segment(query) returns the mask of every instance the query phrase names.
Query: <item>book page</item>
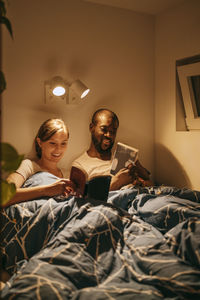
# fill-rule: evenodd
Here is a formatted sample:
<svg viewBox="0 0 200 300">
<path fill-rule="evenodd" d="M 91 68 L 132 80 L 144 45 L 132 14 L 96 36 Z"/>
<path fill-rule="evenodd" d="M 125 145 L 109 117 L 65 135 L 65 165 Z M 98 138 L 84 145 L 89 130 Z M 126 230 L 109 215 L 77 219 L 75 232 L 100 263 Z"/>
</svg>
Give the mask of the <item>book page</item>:
<svg viewBox="0 0 200 300">
<path fill-rule="evenodd" d="M 129 166 L 127 165 L 133 164 L 133 166 L 138 158 L 138 154 L 139 150 L 128 145 L 118 142 L 117 145 L 114 155 L 111 167 L 111 171 L 110 173 L 114 175 L 121 169 L 123 168 L 127 168 Z"/>
</svg>

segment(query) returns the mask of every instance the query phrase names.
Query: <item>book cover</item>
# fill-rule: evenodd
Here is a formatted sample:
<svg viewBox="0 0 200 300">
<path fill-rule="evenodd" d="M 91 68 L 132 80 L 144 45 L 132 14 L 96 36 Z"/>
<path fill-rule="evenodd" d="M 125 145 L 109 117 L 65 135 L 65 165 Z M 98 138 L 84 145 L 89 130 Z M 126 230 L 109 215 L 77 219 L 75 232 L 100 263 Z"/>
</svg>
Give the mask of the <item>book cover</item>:
<svg viewBox="0 0 200 300">
<path fill-rule="evenodd" d="M 72 166 L 70 173 L 70 179 L 75 185 L 77 190 L 80 195 L 84 196 L 85 187 L 87 180 L 87 174 L 85 172 L 78 168 L 74 166 Z"/>
<path fill-rule="evenodd" d="M 74 166 L 72 166 L 70 174 L 70 180 L 76 185 L 78 193 L 79 193 L 84 197 L 90 199 L 100 200 L 103 201 L 107 201 L 110 186 L 111 176 L 109 175 L 104 175 L 96 176 L 88 180 L 87 175 L 85 172 Z"/>
<path fill-rule="evenodd" d="M 115 175 L 120 169 L 128 167 L 128 165 L 132 164 L 135 165 L 135 163 L 138 157 L 138 154 L 139 150 L 135 148 L 125 144 L 118 142 L 114 153 L 111 168 L 111 172 L 109 172 L 113 175 Z"/>
</svg>

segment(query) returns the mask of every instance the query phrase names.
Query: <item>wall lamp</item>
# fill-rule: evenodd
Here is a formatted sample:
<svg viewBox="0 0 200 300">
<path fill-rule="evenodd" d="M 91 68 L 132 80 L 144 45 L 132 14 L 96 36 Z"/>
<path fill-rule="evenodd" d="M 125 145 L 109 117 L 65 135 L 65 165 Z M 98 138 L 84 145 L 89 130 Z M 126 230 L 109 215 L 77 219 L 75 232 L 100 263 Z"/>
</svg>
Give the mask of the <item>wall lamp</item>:
<svg viewBox="0 0 200 300">
<path fill-rule="evenodd" d="M 79 104 L 81 100 L 82 99 L 89 93 L 90 89 L 81 81 L 79 79 L 74 81 L 70 84 L 61 77 L 60 76 L 56 76 L 51 79 L 52 80 L 45 81 L 45 103 L 47 104 L 56 103 L 75 104 Z"/>
</svg>

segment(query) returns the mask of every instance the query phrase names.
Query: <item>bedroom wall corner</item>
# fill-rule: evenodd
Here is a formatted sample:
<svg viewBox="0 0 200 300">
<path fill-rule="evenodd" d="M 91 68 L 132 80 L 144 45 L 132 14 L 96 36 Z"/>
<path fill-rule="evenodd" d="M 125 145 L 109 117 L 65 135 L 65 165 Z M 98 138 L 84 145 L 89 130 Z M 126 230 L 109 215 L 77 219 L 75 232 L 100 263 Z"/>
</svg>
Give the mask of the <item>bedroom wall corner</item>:
<svg viewBox="0 0 200 300">
<path fill-rule="evenodd" d="M 200 3 L 198 0 L 184 1 L 180 6 L 173 10 L 164 14 L 159 15 L 156 19 L 156 44 L 155 51 L 156 55 L 155 70 L 156 74 L 155 79 L 156 84 L 155 91 L 155 177 L 157 182 L 182 187 L 187 187 L 200 190 L 199 169 L 200 159 L 199 155 L 200 143 L 200 131 L 176 131 L 176 77 L 175 68 L 176 60 L 192 56 L 199 54 L 200 48 Z"/>
</svg>

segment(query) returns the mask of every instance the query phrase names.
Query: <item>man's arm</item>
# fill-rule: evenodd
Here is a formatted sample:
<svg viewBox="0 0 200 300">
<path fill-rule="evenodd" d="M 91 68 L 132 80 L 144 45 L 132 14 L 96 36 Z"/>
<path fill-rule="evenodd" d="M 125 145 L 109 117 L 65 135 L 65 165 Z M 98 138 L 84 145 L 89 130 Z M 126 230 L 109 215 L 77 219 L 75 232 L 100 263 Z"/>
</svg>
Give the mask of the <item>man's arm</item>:
<svg viewBox="0 0 200 300">
<path fill-rule="evenodd" d="M 133 182 L 134 176 L 134 174 L 133 176 L 128 168 L 124 168 L 120 170 L 119 170 L 117 174 L 112 177 L 110 187 L 110 191 L 117 190 L 124 186 L 129 184 Z"/>
<path fill-rule="evenodd" d="M 154 184 L 150 181 L 150 173 L 147 169 L 143 167 L 139 161 L 140 160 L 137 160 L 134 167 L 131 163 L 127 168 L 125 168 L 121 169 L 114 177 L 113 175 L 110 186 L 110 191 L 117 190 L 131 183 L 135 185 L 139 183 L 139 182 L 144 184 L 145 185 L 150 185 Z"/>
<path fill-rule="evenodd" d="M 147 169 L 142 166 L 139 160 L 138 159 L 135 163 L 135 171 L 134 169 L 135 174 L 136 174 L 141 178 L 144 180 L 149 180 L 150 178 L 150 173 Z"/>
</svg>

